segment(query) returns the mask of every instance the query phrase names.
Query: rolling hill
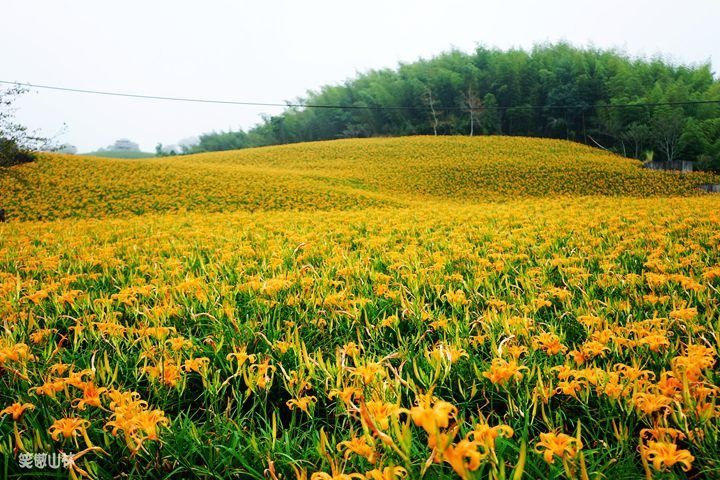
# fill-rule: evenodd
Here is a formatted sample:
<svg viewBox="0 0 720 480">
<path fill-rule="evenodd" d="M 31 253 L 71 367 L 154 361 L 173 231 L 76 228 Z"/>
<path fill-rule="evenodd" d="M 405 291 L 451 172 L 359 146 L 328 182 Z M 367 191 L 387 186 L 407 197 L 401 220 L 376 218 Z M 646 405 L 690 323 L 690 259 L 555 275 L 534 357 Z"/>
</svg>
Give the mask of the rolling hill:
<svg viewBox="0 0 720 480">
<path fill-rule="evenodd" d="M 0 208 L 5 208 L 10 219 L 31 220 L 82 217 L 100 218 L 105 216 L 184 211 L 215 212 L 241 210 L 340 210 L 380 206 L 406 205 L 417 201 L 450 200 L 468 202 L 502 201 L 517 198 L 562 196 L 627 196 L 636 197 L 697 195 L 694 186 L 701 183 L 717 183 L 710 174 L 683 174 L 645 170 L 638 162 L 575 143 L 557 140 L 488 136 L 482 137 L 412 137 L 341 140 L 277 146 L 167 158 L 128 160 L 49 154 L 33 163 L 0 171 Z"/>
</svg>

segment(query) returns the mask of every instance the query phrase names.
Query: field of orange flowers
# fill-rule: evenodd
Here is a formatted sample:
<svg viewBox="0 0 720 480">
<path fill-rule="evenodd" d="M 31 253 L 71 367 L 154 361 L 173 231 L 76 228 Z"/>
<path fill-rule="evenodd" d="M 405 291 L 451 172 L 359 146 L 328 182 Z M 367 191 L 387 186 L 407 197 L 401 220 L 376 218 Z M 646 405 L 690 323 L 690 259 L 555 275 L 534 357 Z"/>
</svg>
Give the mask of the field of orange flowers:
<svg viewBox="0 0 720 480">
<path fill-rule="evenodd" d="M 0 207 L 7 207 L 11 222 L 0 225 L 0 454 L 5 477 L 358 479 L 714 478 L 720 475 L 720 375 L 717 368 L 720 297 L 720 197 L 693 192 L 692 183 L 711 177 L 648 172 L 633 162 L 565 142 L 523 139 L 416 139 L 328 142 L 168 159 L 127 161 L 54 156 L 0 174 Z M 64 464 L 56 468 L 47 462 L 61 453 Z"/>
<path fill-rule="evenodd" d="M 575 143 L 553 140 L 510 137 L 409 137 L 320 142 L 157 159 L 125 160 L 59 155 L 47 156 L 36 162 L 8 169 L 0 175 L 1 206 L 10 218 L 18 220 L 49 220 L 65 218 L 98 218 L 159 213 L 251 211 L 288 211 L 345 210 L 387 206 L 407 206 L 419 201 L 436 200 L 472 202 L 503 201 L 524 198 L 589 195 L 644 197 L 684 196 L 693 194 L 694 186 L 703 183 L 720 183 L 717 176 L 699 173 L 681 175 L 640 168 L 640 163 Z"/>
</svg>

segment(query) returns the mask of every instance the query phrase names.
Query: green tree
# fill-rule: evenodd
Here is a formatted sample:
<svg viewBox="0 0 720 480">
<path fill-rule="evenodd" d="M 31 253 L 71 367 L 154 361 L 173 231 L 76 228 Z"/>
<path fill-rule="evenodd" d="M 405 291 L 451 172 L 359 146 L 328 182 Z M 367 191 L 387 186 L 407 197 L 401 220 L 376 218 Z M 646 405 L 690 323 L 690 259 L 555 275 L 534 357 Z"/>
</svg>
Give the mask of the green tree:
<svg viewBox="0 0 720 480">
<path fill-rule="evenodd" d="M 26 93 L 27 89 L 20 86 L 14 86 L 4 90 L 0 90 L 0 166 L 9 166 L 32 161 L 35 157 L 34 153 L 48 144 L 47 139 L 38 136 L 29 132 L 27 127 L 15 122 L 13 105 L 17 96 Z"/>
<path fill-rule="evenodd" d="M 652 119 L 652 134 L 656 145 L 667 161 L 675 161 L 680 151 L 680 138 L 684 128 L 685 120 L 681 109 L 677 108 L 657 108 Z"/>
<path fill-rule="evenodd" d="M 626 127 L 625 131 L 621 134 L 621 138 L 630 145 L 632 146 L 632 157 L 639 159 L 641 154 L 646 148 L 647 144 L 652 140 L 652 130 L 647 124 L 639 122 L 633 122 Z"/>
<path fill-rule="evenodd" d="M 482 115 L 484 108 L 482 99 L 477 95 L 473 91 L 471 87 L 468 87 L 467 91 L 462 93 L 462 97 L 461 104 L 464 110 L 468 112 L 470 121 L 469 136 L 473 136 L 475 129 L 475 118 Z"/>
<path fill-rule="evenodd" d="M 479 120 L 483 133 L 488 134 L 497 134 L 501 133 L 500 125 L 501 126 L 497 100 L 494 94 L 488 92 L 483 98 L 483 107 Z"/>
<path fill-rule="evenodd" d="M 712 121 L 720 118 L 720 104 L 653 106 L 647 104 L 704 100 L 720 101 L 720 82 L 713 77 L 710 65 L 679 66 L 658 60 L 634 59 L 612 50 L 580 49 L 566 43 L 539 45 L 530 51 L 516 50 L 503 51 L 481 47 L 469 54 L 454 50 L 432 58 L 399 65 L 397 69 L 375 70 L 360 74 L 342 84 L 323 86 L 295 101 L 322 108 L 289 108 L 280 114 L 268 117 L 247 132 L 223 132 L 206 134 L 197 151 L 224 149 L 339 138 L 426 134 L 498 134 L 555 137 L 583 142 L 637 158 L 650 149 L 657 158 L 694 158 L 700 155 L 713 156 L 717 136 L 706 130 Z M 480 96 L 481 109 L 467 107 Z"/>
</svg>

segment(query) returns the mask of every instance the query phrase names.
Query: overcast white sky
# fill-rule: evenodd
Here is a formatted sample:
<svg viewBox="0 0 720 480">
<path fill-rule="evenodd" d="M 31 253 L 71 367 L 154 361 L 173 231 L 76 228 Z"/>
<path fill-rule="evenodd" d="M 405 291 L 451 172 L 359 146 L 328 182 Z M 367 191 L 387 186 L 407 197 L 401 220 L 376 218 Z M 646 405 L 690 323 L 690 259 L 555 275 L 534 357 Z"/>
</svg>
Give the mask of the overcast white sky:
<svg viewBox="0 0 720 480">
<path fill-rule="evenodd" d="M 591 2 L 556 0 L 506 0 L 502 1 L 458 0 L 365 0 L 357 3 L 332 0 L 223 1 L 147 0 L 102 1 L 94 0 L 3 0 L 0 34 L 0 79 L 75 88 L 159 95 L 267 102 L 291 100 L 322 85 L 342 82 L 360 72 L 427 58 L 454 47 L 470 52 L 477 46 L 529 48 L 540 42 L 566 40 L 576 45 L 619 48 L 632 55 L 652 56 L 660 54 L 677 63 L 712 63 L 716 73 L 720 67 L 720 0 L 607 0 Z M 277 114 L 283 109 L 205 105 L 107 97 L 37 90 L 18 100 L 18 119 L 52 137 L 66 123 L 67 131 L 60 139 L 88 152 L 124 136 L 138 142 L 144 150 L 153 151 L 156 142 L 168 144 L 203 132 L 251 127 L 260 120 L 260 113 Z"/>
</svg>

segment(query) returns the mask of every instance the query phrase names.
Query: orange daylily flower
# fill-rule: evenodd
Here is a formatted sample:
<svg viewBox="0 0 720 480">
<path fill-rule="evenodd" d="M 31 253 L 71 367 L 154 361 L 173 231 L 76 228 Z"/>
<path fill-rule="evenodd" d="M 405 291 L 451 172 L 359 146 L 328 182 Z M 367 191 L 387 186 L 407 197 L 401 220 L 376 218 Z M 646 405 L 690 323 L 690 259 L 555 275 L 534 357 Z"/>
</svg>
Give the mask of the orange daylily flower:
<svg viewBox="0 0 720 480">
<path fill-rule="evenodd" d="M 55 421 L 49 429 L 50 434 L 52 439 L 57 441 L 61 434 L 65 439 L 73 437 L 79 434 L 84 434 L 86 427 L 91 424 L 88 420 L 76 417 L 72 417 L 68 418 L 62 418 Z"/>
<path fill-rule="evenodd" d="M 192 371 L 201 374 L 204 369 L 206 368 L 209 363 L 209 358 L 205 357 L 194 358 L 186 359 L 183 365 L 183 369 L 188 373 Z"/>
<path fill-rule="evenodd" d="M 430 435 L 436 435 L 438 428 L 447 428 L 451 419 L 455 418 L 458 412 L 456 407 L 448 402 L 436 399 L 427 394 L 418 398 L 417 405 L 411 408 L 409 412 L 416 426 L 420 426 Z"/>
<path fill-rule="evenodd" d="M 98 388 L 91 382 L 87 382 L 83 387 L 83 398 L 80 398 L 73 400 L 72 405 L 80 410 L 85 410 L 86 406 L 102 407 L 101 402 L 100 395 L 108 389 L 104 387 Z"/>
<path fill-rule="evenodd" d="M 449 445 L 443 452 L 442 457 L 462 479 L 468 479 L 470 471 L 474 471 L 478 469 L 488 452 L 484 445 L 464 439 L 455 444 Z M 479 446 L 482 450 L 477 450 Z"/>
<path fill-rule="evenodd" d="M 314 396 L 303 396 L 305 397 L 295 398 L 287 401 L 286 403 L 289 409 L 297 408 L 309 415 L 310 414 L 308 409 L 317 402 L 317 398 Z"/>
<path fill-rule="evenodd" d="M 373 444 L 369 444 L 365 438 L 361 437 L 355 437 L 348 441 L 342 441 L 337 444 L 337 450 L 340 451 L 345 450 L 344 459 L 347 460 L 352 452 L 367 459 L 372 464 L 376 463 L 377 453 Z"/>
<path fill-rule="evenodd" d="M 366 480 L 398 480 L 407 477 L 407 471 L 403 467 L 395 466 L 388 466 L 390 467 L 385 467 L 382 471 L 378 469 L 374 469 L 365 473 Z"/>
<path fill-rule="evenodd" d="M 527 367 L 517 365 L 516 361 L 513 360 L 509 362 L 501 358 L 493 358 L 489 371 L 483 372 L 483 376 L 489 379 L 494 384 L 502 386 L 503 385 L 513 378 L 519 380 L 523 378 L 522 370 L 527 370 Z"/>
<path fill-rule="evenodd" d="M 676 464 L 681 464 L 683 470 L 687 472 L 692 468 L 692 463 L 695 458 L 688 450 L 678 449 L 677 444 L 661 441 L 648 441 L 647 446 L 641 445 L 641 455 L 653 464 L 653 468 L 657 471 L 666 471 Z"/>
<path fill-rule="evenodd" d="M 562 458 L 571 457 L 575 457 L 582 447 L 582 443 L 576 438 L 563 433 L 558 434 L 551 432 L 549 433 L 540 433 L 540 441 L 536 444 L 535 449 L 536 453 L 541 453 L 545 461 L 550 464 L 554 463 L 554 455 L 558 456 Z"/>
<path fill-rule="evenodd" d="M 18 421 L 25 411 L 30 409 L 34 409 L 36 407 L 30 403 L 26 403 L 22 404 L 17 402 L 11 405 L 0 411 L 0 415 L 12 414 L 13 421 Z"/>
</svg>

